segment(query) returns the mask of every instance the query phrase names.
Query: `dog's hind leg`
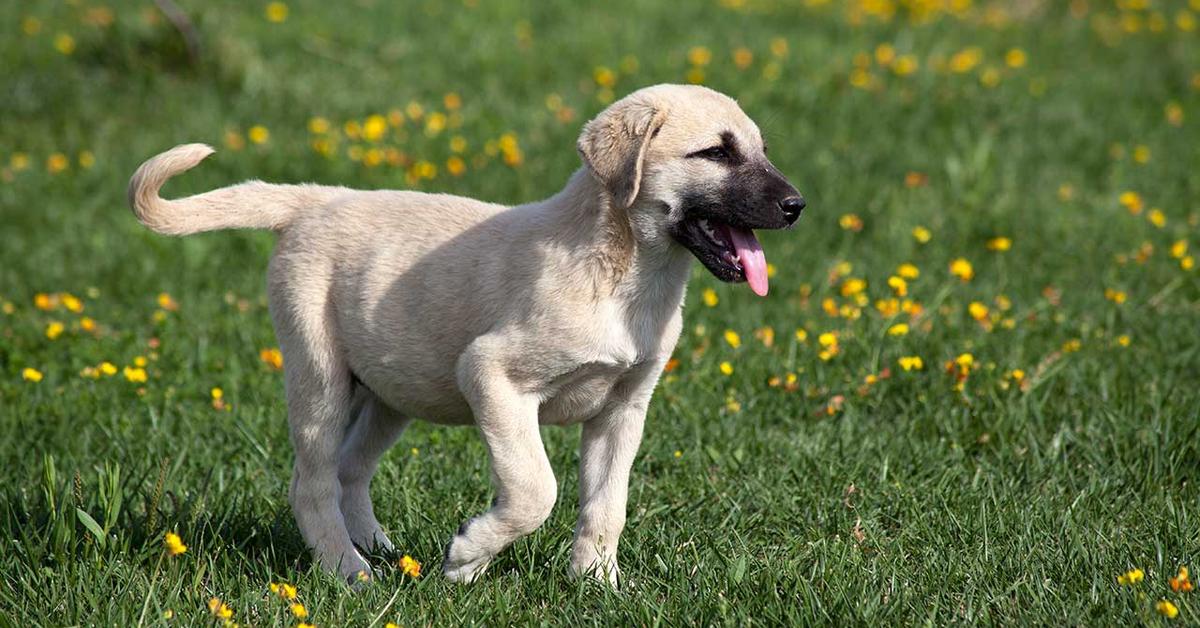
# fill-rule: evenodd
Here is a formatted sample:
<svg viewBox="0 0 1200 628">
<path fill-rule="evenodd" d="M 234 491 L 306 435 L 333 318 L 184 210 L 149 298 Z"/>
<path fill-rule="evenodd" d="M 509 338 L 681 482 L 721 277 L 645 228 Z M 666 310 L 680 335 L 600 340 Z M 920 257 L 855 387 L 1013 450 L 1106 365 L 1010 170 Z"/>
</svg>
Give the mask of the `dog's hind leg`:
<svg viewBox="0 0 1200 628">
<path fill-rule="evenodd" d="M 393 545 L 376 519 L 369 493 L 370 483 L 377 469 L 379 460 L 396 441 L 411 420 L 386 405 L 366 387 L 360 385 L 356 392 L 357 417 L 348 431 L 339 451 L 338 476 L 341 486 L 340 506 L 350 538 L 360 548 L 365 550 L 380 549 L 391 552 Z"/>
<path fill-rule="evenodd" d="M 271 311 L 284 360 L 289 425 L 295 460 L 289 498 L 301 534 L 323 568 L 351 580 L 370 575 L 370 566 L 353 546 L 340 508 L 341 486 L 338 477 L 338 453 L 351 418 L 353 384 L 352 375 L 336 343 L 331 305 L 317 293 L 321 286 L 282 283 L 284 271 L 278 257 L 272 260 Z"/>
</svg>

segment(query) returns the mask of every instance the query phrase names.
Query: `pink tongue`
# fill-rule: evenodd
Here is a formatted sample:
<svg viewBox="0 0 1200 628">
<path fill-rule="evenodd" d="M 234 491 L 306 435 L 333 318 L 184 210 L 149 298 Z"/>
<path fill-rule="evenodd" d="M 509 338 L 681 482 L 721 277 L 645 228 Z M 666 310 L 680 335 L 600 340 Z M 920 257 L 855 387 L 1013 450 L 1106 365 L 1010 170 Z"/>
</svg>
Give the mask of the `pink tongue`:
<svg viewBox="0 0 1200 628">
<path fill-rule="evenodd" d="M 758 296 L 765 296 L 768 292 L 768 281 L 765 255 L 759 242 L 751 230 L 728 226 L 728 231 L 750 287 Z"/>
</svg>

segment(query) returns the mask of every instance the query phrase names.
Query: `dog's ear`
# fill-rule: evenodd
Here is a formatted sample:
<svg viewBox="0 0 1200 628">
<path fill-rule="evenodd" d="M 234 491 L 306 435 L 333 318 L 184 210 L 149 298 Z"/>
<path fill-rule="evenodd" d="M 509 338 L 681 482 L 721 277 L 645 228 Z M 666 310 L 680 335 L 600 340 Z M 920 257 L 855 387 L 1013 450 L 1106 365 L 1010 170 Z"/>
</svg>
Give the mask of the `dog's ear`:
<svg viewBox="0 0 1200 628">
<path fill-rule="evenodd" d="M 645 155 L 650 141 L 658 132 L 666 118 L 665 112 L 650 103 L 635 100 L 617 102 L 585 125 L 577 144 L 577 149 L 585 163 L 606 188 L 621 207 L 626 208 L 632 205 L 640 190 Z"/>
</svg>

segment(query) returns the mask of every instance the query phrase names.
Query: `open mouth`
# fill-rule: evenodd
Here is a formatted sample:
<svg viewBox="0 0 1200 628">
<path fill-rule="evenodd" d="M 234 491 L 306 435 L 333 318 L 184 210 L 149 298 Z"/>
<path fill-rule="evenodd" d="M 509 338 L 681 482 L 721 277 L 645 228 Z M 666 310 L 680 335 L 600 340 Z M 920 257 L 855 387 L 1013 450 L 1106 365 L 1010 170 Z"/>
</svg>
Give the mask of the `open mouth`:
<svg viewBox="0 0 1200 628">
<path fill-rule="evenodd" d="M 754 292 L 760 296 L 765 296 L 769 290 L 765 256 L 762 247 L 751 229 L 738 227 L 712 219 L 696 218 L 685 221 L 687 237 L 680 239 L 718 279 L 729 282 L 747 281 Z"/>
</svg>

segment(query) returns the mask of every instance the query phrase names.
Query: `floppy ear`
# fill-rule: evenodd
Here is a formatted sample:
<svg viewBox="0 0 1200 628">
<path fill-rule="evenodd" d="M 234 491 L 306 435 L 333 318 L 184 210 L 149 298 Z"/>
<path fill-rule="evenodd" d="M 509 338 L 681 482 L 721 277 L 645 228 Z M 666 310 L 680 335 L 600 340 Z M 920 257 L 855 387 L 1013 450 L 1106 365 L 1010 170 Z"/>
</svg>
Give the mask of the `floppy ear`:
<svg viewBox="0 0 1200 628">
<path fill-rule="evenodd" d="M 665 120 L 665 112 L 646 102 L 631 101 L 616 103 L 585 125 L 577 144 L 577 149 L 588 167 L 603 184 L 621 207 L 626 208 L 632 205 L 639 192 L 645 155 L 651 139 L 655 136 Z"/>
</svg>

